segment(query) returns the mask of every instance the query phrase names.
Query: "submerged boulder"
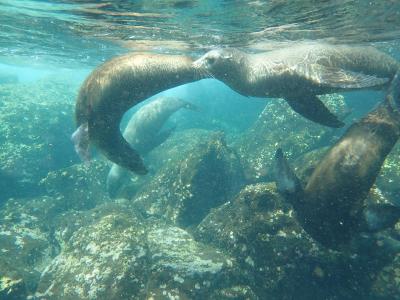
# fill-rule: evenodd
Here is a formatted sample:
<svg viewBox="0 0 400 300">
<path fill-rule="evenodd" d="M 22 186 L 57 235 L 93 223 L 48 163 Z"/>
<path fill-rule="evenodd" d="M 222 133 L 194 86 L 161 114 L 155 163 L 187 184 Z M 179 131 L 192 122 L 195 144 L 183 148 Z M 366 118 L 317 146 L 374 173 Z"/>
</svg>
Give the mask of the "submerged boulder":
<svg viewBox="0 0 400 300">
<path fill-rule="evenodd" d="M 113 210 L 108 207 L 103 213 L 95 214 L 90 225 L 78 228 L 72 235 L 60 253 L 42 273 L 36 296 L 41 299 L 133 299 L 131 295 L 143 295 L 145 288 L 144 280 L 146 272 L 146 254 L 144 234 L 144 229 L 137 217 L 117 209 Z M 90 218 L 90 214 L 86 213 L 86 218 Z"/>
<path fill-rule="evenodd" d="M 94 207 L 98 204 L 109 200 L 106 189 L 106 178 L 109 167 L 106 161 L 100 160 L 92 160 L 88 166 L 84 164 L 75 164 L 69 167 L 63 168 L 59 170 L 49 172 L 38 184 L 50 195 L 54 197 L 62 197 L 64 200 L 65 210 L 71 209 L 80 210 L 90 209 Z"/>
<path fill-rule="evenodd" d="M 246 285 L 252 289 L 260 299 L 367 299 L 372 280 L 386 261 L 375 260 L 352 253 L 332 251 L 321 246 L 317 243 L 305 232 L 297 221 L 294 212 L 289 204 L 277 194 L 273 184 L 257 184 L 245 187 L 233 201 L 229 202 L 214 210 L 197 226 L 194 236 L 200 241 L 206 242 L 215 247 L 229 254 L 236 259 L 247 281 Z"/>
<path fill-rule="evenodd" d="M 27 294 L 35 291 L 41 273 L 56 254 L 58 250 L 58 245 L 52 241 L 51 220 L 57 215 L 60 203 L 59 199 L 55 199 L 50 197 L 39 197 L 37 198 L 20 200 L 10 199 L 0 211 L 0 299 L 25 299 Z"/>
<path fill-rule="evenodd" d="M 133 200 L 136 206 L 147 215 L 153 215 L 162 217 L 184 227 L 198 224 L 207 214 L 211 209 L 220 205 L 230 199 L 240 188 L 243 183 L 243 176 L 241 166 L 235 153 L 226 145 L 223 134 L 219 132 L 209 134 L 207 139 L 191 145 L 185 149 L 182 144 L 177 146 L 182 150 L 174 156 L 166 156 L 170 159 L 161 167 L 155 175 L 136 195 Z"/>
<path fill-rule="evenodd" d="M 205 299 L 214 292 L 217 293 L 220 289 L 229 288 L 240 283 L 238 280 L 240 272 L 237 267 L 232 258 L 213 248 L 202 243 L 196 242 L 191 235 L 184 230 L 180 228 L 172 226 L 161 226 L 158 224 L 147 234 L 150 263 L 151 267 L 147 285 L 148 289 L 147 298 L 154 299 L 161 299 L 165 298 L 174 299 Z"/>
<path fill-rule="evenodd" d="M 329 143 L 340 133 L 342 129 L 335 129 L 322 126 L 308 120 L 295 113 L 283 99 L 278 100 L 273 100 L 268 103 L 256 122 L 232 144 L 233 147 L 239 155 L 245 171 L 246 177 L 250 183 L 255 182 L 268 181 L 272 180 L 271 168 L 275 152 L 278 147 L 282 147 L 289 158 L 295 158 L 301 154 Z M 335 94 L 320 96 L 324 102 L 334 114 L 344 117 L 346 113 L 346 108 L 343 95 Z"/>
<path fill-rule="evenodd" d="M 85 213 L 75 214 L 75 220 L 85 226 L 75 228 L 74 216 L 70 214 L 67 218 L 71 220 L 64 230 L 70 233 L 58 235 L 64 242 L 61 252 L 42 273 L 39 285 L 35 297 L 39 299 L 159 299 L 167 298 L 174 299 L 201 299 L 215 292 L 219 294 L 220 289 L 227 290 L 240 285 L 240 273 L 232 258 L 213 248 L 197 241 L 186 231 L 152 218 L 145 219 L 127 204 L 105 204 Z M 249 294 L 250 288 L 243 288 Z"/>
</svg>

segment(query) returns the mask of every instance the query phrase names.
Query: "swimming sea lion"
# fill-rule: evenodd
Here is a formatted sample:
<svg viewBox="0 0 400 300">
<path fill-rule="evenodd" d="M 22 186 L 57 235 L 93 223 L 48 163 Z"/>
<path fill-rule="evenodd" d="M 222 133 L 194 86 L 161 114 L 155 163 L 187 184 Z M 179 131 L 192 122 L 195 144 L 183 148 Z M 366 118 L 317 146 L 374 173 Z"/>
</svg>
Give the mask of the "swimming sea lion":
<svg viewBox="0 0 400 300">
<path fill-rule="evenodd" d="M 89 144 L 93 144 L 98 147 L 105 156 L 113 162 L 138 174 L 146 174 L 147 171 L 138 153 L 130 147 L 128 142 L 123 138 L 119 128 L 121 118 L 126 111 L 134 105 L 157 93 L 176 86 L 198 80 L 203 78 L 197 68 L 193 68 L 193 62 L 190 57 L 178 55 L 146 54 L 127 54 L 107 61 L 92 72 L 81 86 L 76 103 L 75 112 L 76 123 L 78 128 L 72 137 L 78 154 L 84 159 L 89 157 Z"/>
<path fill-rule="evenodd" d="M 145 155 L 158 145 L 165 141 L 171 133 L 171 130 L 165 130 L 160 133 L 160 131 L 164 124 L 171 115 L 180 109 L 184 108 L 196 111 L 198 110 L 197 106 L 178 98 L 170 97 L 160 97 L 143 106 L 136 112 L 133 115 L 129 121 L 124 131 L 123 136 L 132 148 L 136 149 L 141 156 Z M 128 170 L 116 164 L 113 164 L 107 176 L 107 191 L 111 197 L 115 197 L 122 186 L 129 177 Z"/>
<path fill-rule="evenodd" d="M 375 232 L 393 225 L 400 218 L 400 208 L 389 205 L 375 205 L 367 206 L 365 200 L 375 180 L 386 157 L 400 137 L 400 70 L 394 78 L 384 101 L 375 109 L 350 127 L 337 143 L 333 146 L 319 163 L 313 172 L 305 188 L 302 188 L 300 182 L 288 165 L 280 148 L 276 154 L 276 181 L 278 190 L 290 200 L 303 227 L 311 236 L 324 245 L 330 248 L 337 249 L 346 244 L 362 232 Z"/>
<path fill-rule="evenodd" d="M 355 47 L 342 45 L 314 44 L 302 44 L 288 48 L 255 54 L 248 54 L 232 48 L 212 50 L 194 62 L 195 67 L 206 69 L 214 78 L 220 80 L 239 93 L 246 96 L 261 97 L 275 97 L 284 98 L 293 109 L 303 116 L 315 122 L 331 127 L 340 127 L 345 124 L 331 113 L 319 99 L 316 95 L 338 92 L 347 90 L 374 87 L 383 85 L 392 79 L 400 65 L 400 63 L 389 56 L 371 47 Z"/>
</svg>

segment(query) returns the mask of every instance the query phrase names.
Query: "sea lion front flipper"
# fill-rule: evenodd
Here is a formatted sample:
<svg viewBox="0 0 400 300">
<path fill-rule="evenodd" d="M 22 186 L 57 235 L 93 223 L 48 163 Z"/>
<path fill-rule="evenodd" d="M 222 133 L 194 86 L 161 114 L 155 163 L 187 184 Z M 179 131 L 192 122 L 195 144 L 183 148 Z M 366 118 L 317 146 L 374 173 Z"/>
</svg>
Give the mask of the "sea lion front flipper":
<svg viewBox="0 0 400 300">
<path fill-rule="evenodd" d="M 285 99 L 292 109 L 304 117 L 312 121 L 322 125 L 335 128 L 339 128 L 344 126 L 344 123 L 341 121 L 332 113 L 329 110 L 319 98 L 315 95 L 300 95 L 293 98 L 285 98 Z"/>
<path fill-rule="evenodd" d="M 376 232 L 393 226 L 397 223 L 400 218 L 400 208 L 390 204 L 375 204 L 373 205 L 368 205 L 363 211 L 362 230 L 369 232 Z"/>
<path fill-rule="evenodd" d="M 389 81 L 389 78 L 380 78 L 375 76 L 333 67 L 328 67 L 321 65 L 317 64 L 312 66 L 311 69 L 312 72 L 309 73 L 312 79 L 320 84 L 325 85 L 329 87 L 335 88 L 350 89 L 357 89 L 378 86 L 385 84 Z"/>
<path fill-rule="evenodd" d="M 300 181 L 294 172 L 291 168 L 281 148 L 278 148 L 275 154 L 274 169 L 274 175 L 277 188 L 278 192 L 286 198 L 291 201 L 296 199 L 297 200 L 301 200 L 301 195 L 303 191 L 303 188 Z"/>
</svg>

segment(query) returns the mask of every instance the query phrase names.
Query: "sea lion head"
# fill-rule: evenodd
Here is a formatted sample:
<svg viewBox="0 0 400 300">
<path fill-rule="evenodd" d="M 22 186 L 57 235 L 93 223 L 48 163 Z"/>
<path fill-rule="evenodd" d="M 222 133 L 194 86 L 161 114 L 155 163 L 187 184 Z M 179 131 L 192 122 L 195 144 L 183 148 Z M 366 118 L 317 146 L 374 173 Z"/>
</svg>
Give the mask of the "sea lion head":
<svg viewBox="0 0 400 300">
<path fill-rule="evenodd" d="M 208 75 L 224 81 L 228 80 L 230 76 L 233 76 L 233 74 L 241 73 L 240 70 L 242 67 L 242 62 L 244 61 L 245 55 L 244 53 L 236 49 L 230 48 L 221 48 L 209 51 L 193 63 L 194 68 L 205 71 Z"/>
</svg>

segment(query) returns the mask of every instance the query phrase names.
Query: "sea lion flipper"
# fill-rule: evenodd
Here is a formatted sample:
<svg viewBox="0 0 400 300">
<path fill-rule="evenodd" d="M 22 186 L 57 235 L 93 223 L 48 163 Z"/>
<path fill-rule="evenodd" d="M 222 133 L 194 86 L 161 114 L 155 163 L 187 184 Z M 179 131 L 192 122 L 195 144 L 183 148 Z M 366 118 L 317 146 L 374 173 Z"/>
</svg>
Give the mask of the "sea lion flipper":
<svg viewBox="0 0 400 300">
<path fill-rule="evenodd" d="M 74 144 L 75 151 L 83 162 L 88 163 L 90 160 L 89 139 L 88 127 L 88 123 L 86 122 L 82 124 L 81 124 L 72 135 L 71 139 Z"/>
<path fill-rule="evenodd" d="M 313 80 L 321 84 L 332 88 L 351 89 L 369 88 L 370 87 L 379 86 L 385 84 L 389 81 L 389 78 L 381 78 L 371 75 L 364 74 L 359 72 L 355 72 L 339 68 L 332 67 L 328 67 L 321 65 L 314 65 L 312 68 L 314 72 L 309 72 Z"/>
<path fill-rule="evenodd" d="M 328 127 L 339 128 L 344 126 L 344 123 L 341 121 L 332 113 L 329 110 L 319 98 L 315 95 L 309 95 L 303 96 L 299 95 L 294 98 L 285 98 L 285 99 L 292 109 L 304 117 L 312 121 Z"/>
<path fill-rule="evenodd" d="M 295 199 L 300 200 L 302 197 L 295 197 L 300 195 L 303 191 L 303 189 L 300 181 L 294 172 L 291 168 L 281 148 L 278 148 L 275 154 L 274 167 L 274 175 L 277 188 L 278 192 L 290 200 Z"/>
<path fill-rule="evenodd" d="M 95 144 L 108 159 L 122 167 L 123 167 L 139 175 L 144 175 L 148 173 L 140 154 L 134 149 L 130 145 L 123 137 L 118 127 L 116 128 L 106 125 L 108 122 L 94 122 L 90 118 L 89 123 L 89 136 L 97 143 Z"/>
</svg>

